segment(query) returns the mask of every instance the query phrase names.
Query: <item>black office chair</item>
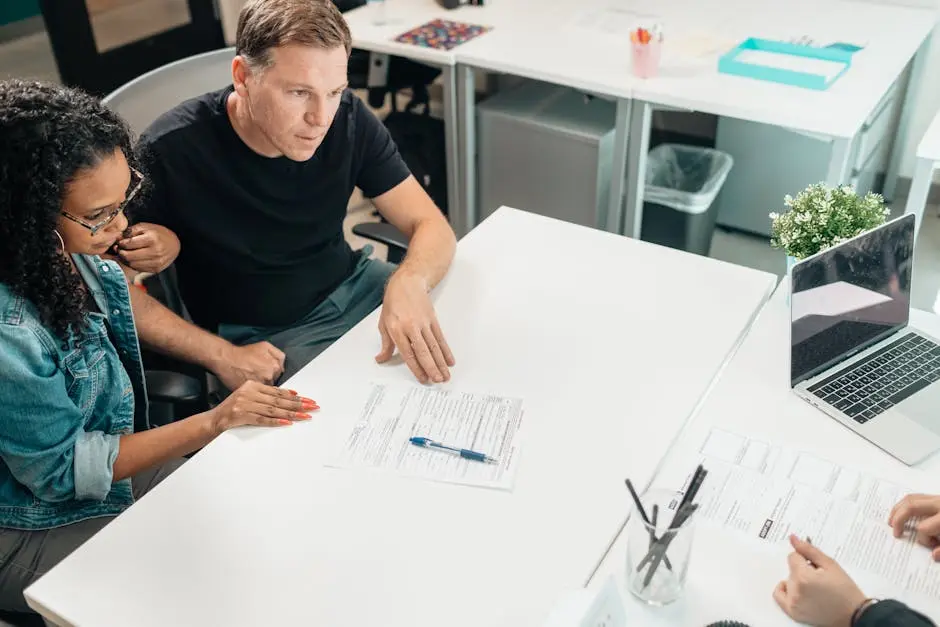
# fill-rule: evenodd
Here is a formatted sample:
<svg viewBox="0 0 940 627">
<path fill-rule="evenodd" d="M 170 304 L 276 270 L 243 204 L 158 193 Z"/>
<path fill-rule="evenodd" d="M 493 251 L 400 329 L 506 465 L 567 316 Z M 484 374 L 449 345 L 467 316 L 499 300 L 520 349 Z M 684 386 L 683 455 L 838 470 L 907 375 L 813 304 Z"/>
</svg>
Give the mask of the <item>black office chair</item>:
<svg viewBox="0 0 940 627">
<path fill-rule="evenodd" d="M 40 615 L 33 613 L 5 611 L 0 610 L 0 627 L 10 626 L 11 627 L 46 627 L 46 624 Z"/>
<path fill-rule="evenodd" d="M 352 230 L 354 234 L 384 244 L 388 246 L 388 252 L 387 261 L 390 263 L 399 264 L 403 259 L 407 251 L 408 241 L 406 237 L 396 228 L 385 221 L 379 222 L 368 222 L 355 225 Z"/>
</svg>

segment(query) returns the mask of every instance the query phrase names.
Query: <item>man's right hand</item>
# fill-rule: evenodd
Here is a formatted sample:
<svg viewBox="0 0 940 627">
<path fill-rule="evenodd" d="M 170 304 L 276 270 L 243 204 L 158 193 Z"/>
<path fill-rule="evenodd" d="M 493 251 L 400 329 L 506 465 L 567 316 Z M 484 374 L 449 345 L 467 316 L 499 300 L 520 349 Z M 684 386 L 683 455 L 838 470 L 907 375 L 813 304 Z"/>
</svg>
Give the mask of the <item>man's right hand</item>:
<svg viewBox="0 0 940 627">
<path fill-rule="evenodd" d="M 207 414 L 211 419 L 212 431 L 216 435 L 235 427 L 247 425 L 275 427 L 291 425 L 294 421 L 310 419 L 310 413 L 319 409 L 315 401 L 299 396 L 295 392 L 261 384 L 253 381 L 248 381 L 239 387 L 220 404 Z"/>
<path fill-rule="evenodd" d="M 892 509 L 889 519 L 889 523 L 893 529 L 895 537 L 899 538 L 903 535 L 905 528 L 912 519 L 920 519 L 914 527 L 917 539 L 919 543 L 931 549 L 934 561 L 940 561 L 940 495 L 911 494 L 905 497 Z"/>
<path fill-rule="evenodd" d="M 253 381 L 269 385 L 274 384 L 284 371 L 285 354 L 269 342 L 261 342 L 240 347 L 228 344 L 217 364 L 211 369 L 229 390 L 236 390 L 247 381 Z"/>
</svg>

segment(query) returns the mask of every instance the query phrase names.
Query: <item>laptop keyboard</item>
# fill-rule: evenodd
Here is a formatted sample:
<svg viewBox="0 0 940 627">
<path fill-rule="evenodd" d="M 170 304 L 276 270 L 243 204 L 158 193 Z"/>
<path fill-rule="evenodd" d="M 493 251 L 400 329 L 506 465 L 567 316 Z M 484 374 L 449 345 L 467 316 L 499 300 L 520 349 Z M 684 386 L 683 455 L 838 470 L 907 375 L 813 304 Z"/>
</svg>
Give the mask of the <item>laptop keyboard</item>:
<svg viewBox="0 0 940 627">
<path fill-rule="evenodd" d="M 906 334 L 863 360 L 833 375 L 809 388 L 809 392 L 838 409 L 859 423 L 864 423 L 940 379 L 940 345 L 915 334 Z"/>
</svg>

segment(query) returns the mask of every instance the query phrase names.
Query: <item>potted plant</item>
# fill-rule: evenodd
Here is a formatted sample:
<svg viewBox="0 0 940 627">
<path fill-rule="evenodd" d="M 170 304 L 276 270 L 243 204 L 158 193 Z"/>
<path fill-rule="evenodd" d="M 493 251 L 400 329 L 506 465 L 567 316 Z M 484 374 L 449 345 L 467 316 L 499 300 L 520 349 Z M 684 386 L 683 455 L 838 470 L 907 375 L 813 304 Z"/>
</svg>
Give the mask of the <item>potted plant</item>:
<svg viewBox="0 0 940 627">
<path fill-rule="evenodd" d="M 821 183 L 808 186 L 794 198 L 787 194 L 784 201 L 789 210 L 783 213 L 771 213 L 771 246 L 784 250 L 787 256 L 787 274 L 796 261 L 810 256 L 884 223 L 889 213 L 882 196 L 870 192 L 860 197 L 851 186 L 829 187 Z"/>
</svg>

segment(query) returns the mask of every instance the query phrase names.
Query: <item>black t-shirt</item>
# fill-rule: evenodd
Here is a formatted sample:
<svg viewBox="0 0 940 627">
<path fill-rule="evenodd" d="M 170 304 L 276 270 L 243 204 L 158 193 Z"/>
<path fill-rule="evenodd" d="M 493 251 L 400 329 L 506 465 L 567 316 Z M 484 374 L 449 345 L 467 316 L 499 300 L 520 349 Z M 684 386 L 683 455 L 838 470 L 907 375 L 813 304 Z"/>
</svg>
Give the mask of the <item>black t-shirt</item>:
<svg viewBox="0 0 940 627">
<path fill-rule="evenodd" d="M 158 223 L 174 231 L 182 242 L 177 264 L 181 295 L 195 322 L 213 331 L 220 322 L 257 326 L 286 326 L 306 316 L 349 275 L 358 257 L 345 241 L 342 226 L 351 192 L 357 185 L 368 198 L 379 196 L 405 180 L 410 173 L 385 127 L 352 92 L 346 90 L 332 125 L 314 156 L 306 162 L 294 162 L 286 157 L 268 158 L 255 153 L 236 134 L 227 115 L 226 102 L 234 88 L 230 87 L 185 102 L 158 118 L 140 137 L 141 152 L 151 183 L 144 199 L 133 211 L 135 221 Z"/>
</svg>

